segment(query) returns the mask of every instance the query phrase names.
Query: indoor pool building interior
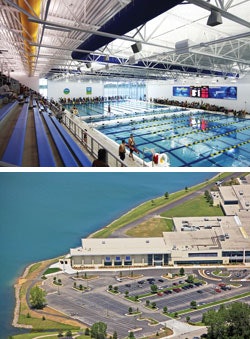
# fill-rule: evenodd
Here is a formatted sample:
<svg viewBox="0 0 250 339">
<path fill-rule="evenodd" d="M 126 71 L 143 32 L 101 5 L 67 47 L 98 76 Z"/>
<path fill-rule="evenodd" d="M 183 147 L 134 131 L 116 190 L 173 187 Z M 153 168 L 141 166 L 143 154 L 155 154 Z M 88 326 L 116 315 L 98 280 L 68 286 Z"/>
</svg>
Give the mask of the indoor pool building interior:
<svg viewBox="0 0 250 339">
<path fill-rule="evenodd" d="M 104 164 L 110 167 L 248 167 L 250 163 L 250 105 L 249 94 L 250 72 L 250 14 L 249 10 L 250 0 L 241 1 L 193 0 L 148 1 L 142 0 L 75 1 L 45 0 L 0 0 L 1 45 L 0 54 L 1 73 L 0 78 L 0 160 L 2 166 L 45 167 L 92 167 L 93 161 L 97 159 L 100 149 L 105 151 Z M 125 159 L 120 156 L 118 149 L 124 139 L 126 152 Z M 134 139 L 133 158 L 127 142 L 132 133 Z"/>
</svg>

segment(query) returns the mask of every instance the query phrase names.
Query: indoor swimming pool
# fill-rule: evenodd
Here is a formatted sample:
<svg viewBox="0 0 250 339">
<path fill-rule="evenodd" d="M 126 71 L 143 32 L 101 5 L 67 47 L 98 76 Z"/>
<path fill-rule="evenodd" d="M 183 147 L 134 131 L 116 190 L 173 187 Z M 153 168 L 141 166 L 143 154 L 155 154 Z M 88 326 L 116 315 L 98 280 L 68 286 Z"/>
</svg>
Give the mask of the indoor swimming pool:
<svg viewBox="0 0 250 339">
<path fill-rule="evenodd" d="M 145 102 L 128 101 L 111 103 L 111 112 L 108 114 L 108 104 L 101 104 L 93 105 L 94 109 L 92 112 L 88 107 L 88 116 L 78 113 L 82 118 L 92 126 L 118 144 L 124 139 L 127 143 L 131 132 L 134 136 L 136 146 L 139 151 L 139 157 L 146 162 L 152 162 L 153 154 L 158 153 L 167 155 L 170 167 L 246 167 L 250 166 L 250 119 L 242 119 L 237 117 L 198 110 L 183 109 L 179 107 L 166 107 Z"/>
</svg>

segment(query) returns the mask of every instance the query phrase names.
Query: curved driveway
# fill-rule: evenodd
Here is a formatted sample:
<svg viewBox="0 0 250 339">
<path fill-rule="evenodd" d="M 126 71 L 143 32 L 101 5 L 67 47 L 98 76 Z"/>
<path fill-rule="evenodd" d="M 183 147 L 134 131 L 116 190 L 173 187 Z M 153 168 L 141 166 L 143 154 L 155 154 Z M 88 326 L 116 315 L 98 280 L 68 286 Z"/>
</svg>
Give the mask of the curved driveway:
<svg viewBox="0 0 250 339">
<path fill-rule="evenodd" d="M 152 215 L 152 211 L 138 219 L 114 231 L 110 236 L 110 237 L 115 238 L 130 237 L 125 233 L 131 228 L 133 228 L 139 224 L 149 219 L 150 219 L 157 214 L 158 215 L 185 202 L 198 196 L 204 193 L 204 191 L 209 189 L 214 185 L 216 181 L 214 182 L 209 184 L 205 186 L 201 189 L 191 193 L 186 196 L 179 199 L 175 201 L 170 203 L 167 205 L 154 210 L 153 214 Z M 229 178 L 233 178 L 238 177 L 243 173 L 239 172 L 235 173 L 229 173 L 228 176 L 223 179 L 223 181 L 228 179 Z"/>
</svg>

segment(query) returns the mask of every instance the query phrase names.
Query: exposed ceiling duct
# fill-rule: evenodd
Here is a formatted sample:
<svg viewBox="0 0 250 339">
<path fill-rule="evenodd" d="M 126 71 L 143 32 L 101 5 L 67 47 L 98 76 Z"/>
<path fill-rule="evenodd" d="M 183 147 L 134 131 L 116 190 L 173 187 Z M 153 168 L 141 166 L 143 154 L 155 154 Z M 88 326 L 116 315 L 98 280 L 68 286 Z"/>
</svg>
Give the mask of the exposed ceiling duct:
<svg viewBox="0 0 250 339">
<path fill-rule="evenodd" d="M 135 0 L 130 3 L 99 29 L 99 31 L 105 32 L 118 35 L 123 35 L 128 32 L 144 24 L 150 20 L 174 7 L 182 2 L 182 0 L 171 0 L 165 1 L 159 0 L 151 1 L 139 0 Z M 86 50 L 90 50 L 95 51 L 104 46 L 108 44 L 114 40 L 114 38 L 99 36 L 95 35 L 91 35 L 88 39 L 81 44 L 77 49 Z M 78 52 L 75 51 L 71 53 L 73 59 L 81 60 L 85 60 L 88 54 Z"/>
<path fill-rule="evenodd" d="M 31 46 L 30 41 L 31 43 L 35 43 L 37 42 L 38 32 L 38 25 L 37 23 L 29 22 L 27 13 L 28 14 L 34 15 L 34 14 L 38 17 L 40 16 L 41 4 L 41 0 L 27 0 L 29 1 L 22 0 L 18 0 L 18 6 L 24 10 L 20 13 L 20 14 L 23 30 L 24 43 L 27 59 L 29 72 L 29 76 L 33 75 L 32 63 L 33 64 L 36 47 L 35 46 Z"/>
</svg>

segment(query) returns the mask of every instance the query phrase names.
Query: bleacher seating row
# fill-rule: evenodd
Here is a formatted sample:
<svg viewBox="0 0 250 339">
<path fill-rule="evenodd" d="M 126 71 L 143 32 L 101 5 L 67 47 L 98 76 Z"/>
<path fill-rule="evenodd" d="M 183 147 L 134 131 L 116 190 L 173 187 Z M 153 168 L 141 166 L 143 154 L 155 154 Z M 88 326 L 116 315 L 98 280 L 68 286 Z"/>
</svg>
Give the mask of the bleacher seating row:
<svg viewBox="0 0 250 339">
<path fill-rule="evenodd" d="M 22 166 L 22 162 L 24 147 L 25 138 L 27 122 L 29 105 L 29 102 L 25 102 L 23 106 L 20 114 L 12 134 L 1 160 L 4 162 L 12 164 L 18 166 Z"/>
<path fill-rule="evenodd" d="M 74 167 L 79 166 L 90 167 L 91 163 L 90 161 L 77 144 L 71 137 L 52 113 L 43 109 L 41 114 L 35 100 L 31 101 L 33 107 L 36 139 L 39 165 L 41 167 L 53 167 L 57 166 L 53 153 L 49 138 L 45 129 L 44 120 L 47 126 L 64 166 L 69 167 Z M 22 109 L 2 157 L 1 161 L 13 165 L 22 166 L 23 157 L 27 123 L 29 106 L 30 105 L 29 100 L 27 100 L 23 105 Z M 17 103 L 8 104 L 0 110 L 0 121 L 10 112 Z"/>
<path fill-rule="evenodd" d="M 38 156 L 39 162 L 40 167 L 55 167 L 56 163 L 49 142 L 40 114 L 39 111 L 40 110 L 36 107 L 33 108 L 34 114 L 36 136 L 38 152 Z"/>
<path fill-rule="evenodd" d="M 4 106 L 1 108 L 0 109 L 0 121 L 2 121 L 3 120 L 5 116 L 7 116 L 10 111 L 16 106 L 17 106 L 18 102 L 16 101 L 9 103 Z"/>
<path fill-rule="evenodd" d="M 56 128 L 47 112 L 42 113 L 49 130 L 55 144 L 65 166 L 68 167 L 76 167 L 79 165 L 78 164 L 73 155 L 67 146 Z"/>
<path fill-rule="evenodd" d="M 81 166 L 85 167 L 89 167 L 91 166 L 91 162 L 90 161 L 73 139 L 70 136 L 60 123 L 56 118 L 55 116 L 51 116 L 51 118 L 54 124 L 57 128 L 67 145 L 70 149 L 71 151 L 77 159 Z"/>
</svg>

